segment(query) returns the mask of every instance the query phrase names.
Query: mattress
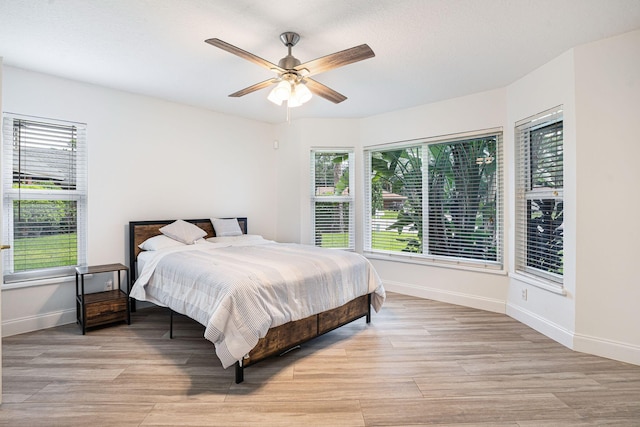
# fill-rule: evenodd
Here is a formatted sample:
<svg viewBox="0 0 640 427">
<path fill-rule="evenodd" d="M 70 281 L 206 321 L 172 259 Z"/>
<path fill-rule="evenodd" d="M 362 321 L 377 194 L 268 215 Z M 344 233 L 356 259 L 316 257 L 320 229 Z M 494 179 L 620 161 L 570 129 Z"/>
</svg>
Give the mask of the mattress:
<svg viewBox="0 0 640 427">
<path fill-rule="evenodd" d="M 295 320 L 299 320 L 342 305 L 360 296 L 372 293 L 372 307 L 378 312 L 384 301 L 385 293 L 381 280 L 368 260 L 357 253 L 298 244 L 278 243 L 262 239 L 232 243 L 206 243 L 141 253 L 138 259 L 142 267 L 130 295 L 136 299 L 166 306 L 179 313 L 187 315 L 205 326 L 204 336 L 215 345 L 217 354 L 225 368 L 242 359 L 271 328 Z"/>
</svg>

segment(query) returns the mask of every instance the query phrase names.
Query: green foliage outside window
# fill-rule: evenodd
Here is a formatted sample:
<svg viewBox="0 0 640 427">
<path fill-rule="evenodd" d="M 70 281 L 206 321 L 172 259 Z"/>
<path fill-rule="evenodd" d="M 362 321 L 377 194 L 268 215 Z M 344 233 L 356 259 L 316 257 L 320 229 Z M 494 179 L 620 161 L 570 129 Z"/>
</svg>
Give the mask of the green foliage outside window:
<svg viewBox="0 0 640 427">
<path fill-rule="evenodd" d="M 376 234 L 378 230 L 371 230 L 372 249 L 386 250 L 407 252 L 495 261 L 498 257 L 497 233 L 498 197 L 496 176 L 497 170 L 497 138 L 493 136 L 461 141 L 429 144 L 385 151 L 375 151 L 371 153 L 371 205 L 374 224 L 385 224 L 384 232 L 394 232 L 394 237 Z M 404 197 L 404 201 L 398 211 L 394 222 L 382 221 L 379 213 L 384 211 L 384 192 Z M 427 215 L 423 215 L 423 206 L 428 207 Z"/>
</svg>

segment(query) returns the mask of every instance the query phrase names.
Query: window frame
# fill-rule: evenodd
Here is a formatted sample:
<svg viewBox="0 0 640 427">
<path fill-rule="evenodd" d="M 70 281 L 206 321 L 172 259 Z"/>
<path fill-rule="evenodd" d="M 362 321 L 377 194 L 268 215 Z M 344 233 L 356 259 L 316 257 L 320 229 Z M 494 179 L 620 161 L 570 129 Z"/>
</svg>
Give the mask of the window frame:
<svg viewBox="0 0 640 427">
<path fill-rule="evenodd" d="M 355 196 L 354 192 L 355 186 L 355 152 L 353 148 L 312 148 L 310 151 L 310 200 L 311 210 L 310 214 L 311 218 L 311 241 L 314 246 L 354 251 L 355 249 Z M 322 231 L 318 227 L 316 215 L 316 206 L 320 203 L 345 203 L 348 207 L 348 211 L 347 215 L 348 223 L 347 227 L 348 231 L 347 242 L 347 246 L 323 246 L 318 243 L 317 234 Z M 316 154 L 335 155 L 347 155 L 349 184 L 348 185 L 348 194 L 344 195 L 318 195 L 316 185 Z"/>
<path fill-rule="evenodd" d="M 12 247 L 2 252 L 3 272 L 2 285 L 6 285 L 42 279 L 50 279 L 73 276 L 76 266 L 86 264 L 87 256 L 87 157 L 86 124 L 61 120 L 30 116 L 5 112 L 3 116 L 2 144 L 3 156 L 2 184 L 3 238 Z M 72 265 L 59 264 L 55 266 L 15 271 L 14 264 L 14 253 L 16 246 L 14 231 L 14 203 L 21 200 L 61 201 L 75 203 L 74 223 L 72 227 L 76 230 L 75 257 L 76 264 Z M 74 159 L 74 163 L 70 164 L 69 170 L 73 170 L 73 184 L 69 188 L 59 189 L 37 188 L 14 188 L 14 153 L 22 153 L 15 150 L 16 138 L 14 131 L 16 119 L 27 124 L 74 129 L 73 155 L 66 156 L 69 160 Z M 55 145 L 53 137 L 47 136 L 42 139 L 44 146 L 50 148 Z M 55 168 L 56 164 L 46 166 Z"/>
<path fill-rule="evenodd" d="M 392 259 L 399 261 L 458 268 L 463 269 L 481 269 L 485 271 L 504 271 L 504 209 L 503 205 L 504 191 L 503 132 L 502 128 L 492 128 L 483 130 L 384 144 L 366 147 L 364 151 L 365 175 L 364 222 L 364 251 L 366 255 L 373 258 Z M 461 256 L 435 255 L 430 253 L 429 244 L 429 149 L 432 145 L 461 143 L 477 139 L 490 138 L 496 137 L 496 147 L 495 154 L 496 170 L 494 174 L 495 186 L 495 205 L 496 211 L 495 224 L 495 260 L 470 258 Z M 372 180 L 373 176 L 372 163 L 372 154 L 382 151 L 411 148 L 421 146 L 422 172 L 422 253 L 381 250 L 372 248 L 372 236 L 375 226 L 372 222 Z"/>
<path fill-rule="evenodd" d="M 515 233 L 514 237 L 515 243 L 514 272 L 541 282 L 543 286 L 547 286 L 552 290 L 562 290 L 564 286 L 564 274 L 556 272 L 549 271 L 530 265 L 529 258 L 530 245 L 529 240 L 530 219 L 529 204 L 536 200 L 553 200 L 556 205 L 560 202 L 564 212 L 564 167 L 562 158 L 560 176 L 562 180 L 562 185 L 549 187 L 535 186 L 533 182 L 533 157 L 531 153 L 534 149 L 532 142 L 531 134 L 536 131 L 560 124 L 562 137 L 560 145 L 562 153 L 564 144 L 564 125 L 563 106 L 560 105 L 519 121 L 515 123 L 514 131 L 515 149 Z M 562 249 L 564 252 L 564 237 L 562 233 Z M 557 157 L 564 157 L 556 154 L 554 158 L 557 163 Z M 564 268 L 564 260 L 560 266 Z"/>
</svg>

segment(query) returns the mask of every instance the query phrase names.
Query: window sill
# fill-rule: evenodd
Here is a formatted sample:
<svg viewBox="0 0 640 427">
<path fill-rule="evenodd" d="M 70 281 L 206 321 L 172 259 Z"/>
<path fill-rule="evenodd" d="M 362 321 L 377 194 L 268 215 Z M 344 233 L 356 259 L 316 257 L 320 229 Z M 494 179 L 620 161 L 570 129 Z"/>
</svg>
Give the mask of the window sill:
<svg viewBox="0 0 640 427">
<path fill-rule="evenodd" d="M 401 255 L 385 254 L 365 251 L 364 256 L 369 259 L 373 259 L 386 261 L 412 264 L 426 266 L 452 269 L 499 275 L 507 275 L 507 272 L 500 265 L 474 264 L 469 262 L 452 260 L 445 260 L 405 255 Z"/>
<path fill-rule="evenodd" d="M 2 283 L 2 290 L 9 290 L 25 288 L 57 284 L 71 282 L 75 283 L 75 276 L 62 276 L 64 277 L 47 278 L 6 283 Z"/>
<path fill-rule="evenodd" d="M 566 296 L 567 292 L 562 285 L 549 282 L 543 280 L 535 277 L 520 273 L 513 272 L 508 275 L 512 278 L 530 285 L 559 295 Z"/>
</svg>

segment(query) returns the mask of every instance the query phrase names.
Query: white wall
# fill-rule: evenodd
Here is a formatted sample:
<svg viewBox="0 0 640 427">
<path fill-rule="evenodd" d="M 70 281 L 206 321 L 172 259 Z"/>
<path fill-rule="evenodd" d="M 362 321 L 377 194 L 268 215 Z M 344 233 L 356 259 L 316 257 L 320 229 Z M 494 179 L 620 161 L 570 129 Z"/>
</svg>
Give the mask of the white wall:
<svg viewBox="0 0 640 427">
<path fill-rule="evenodd" d="M 278 204 L 285 209 L 279 209 L 278 228 L 278 240 L 310 243 L 312 239 L 309 183 L 310 171 L 310 148 L 336 148 L 353 147 L 356 154 L 356 233 L 357 251 L 362 250 L 363 167 L 362 147 L 404 140 L 437 136 L 503 126 L 506 120 L 505 109 L 505 90 L 497 90 L 358 120 L 352 119 L 301 119 L 277 126 L 279 176 L 278 181 L 279 197 Z M 489 273 L 371 259 L 388 290 L 458 304 L 504 313 L 507 291 L 507 277 L 505 273 Z"/>
<path fill-rule="evenodd" d="M 638 261 L 640 257 L 640 229 L 637 224 L 640 212 L 640 143 L 637 127 L 640 116 L 640 30 L 575 48 L 577 141 L 577 252 L 576 327 L 575 349 L 640 364 L 640 277 L 638 273 Z"/>
<path fill-rule="evenodd" d="M 640 116 L 640 30 L 619 36 L 577 47 L 526 76 L 508 87 L 509 127 L 518 120 L 559 104 L 564 104 L 565 234 L 565 263 L 564 284 L 567 295 L 558 295 L 537 287 L 513 274 L 511 280 L 507 313 L 573 349 L 633 363 L 640 364 L 640 317 L 638 310 L 640 287 L 636 265 L 640 255 L 638 244 L 640 233 L 635 225 L 640 207 L 640 170 L 637 164 L 640 152 L 635 124 Z M 523 288 L 528 289 L 528 301 L 523 301 L 520 296 Z"/>
<path fill-rule="evenodd" d="M 278 169 L 278 188 L 280 192 L 278 200 L 279 207 L 278 222 L 278 240 L 313 244 L 313 233 L 311 228 L 310 175 L 310 167 L 311 163 L 310 150 L 316 148 L 351 148 L 357 153 L 359 149 L 359 121 L 352 119 L 300 119 L 276 126 L 280 145 L 277 155 Z"/>
<path fill-rule="evenodd" d="M 276 184 L 274 188 L 274 196 L 273 203 L 279 206 L 276 231 L 276 240 L 283 242 L 301 242 L 301 222 L 302 200 L 300 178 L 303 174 L 303 163 L 304 151 L 299 148 L 301 138 L 300 134 L 301 128 L 293 122 L 276 126 L 276 130 L 278 148 L 276 150 Z"/>
<path fill-rule="evenodd" d="M 274 126 L 140 96 L 100 88 L 6 67 L 4 75 L 4 110 L 12 112 L 88 122 L 90 183 L 89 216 L 89 262 L 125 262 L 125 228 L 128 221 L 153 218 L 248 215 L 250 231 L 283 241 L 310 241 L 309 156 L 310 147 L 355 147 L 357 171 L 362 171 L 362 148 L 385 143 L 500 127 L 504 128 L 506 196 L 506 271 L 513 273 L 513 134 L 514 122 L 558 105 L 564 105 L 565 227 L 565 296 L 540 288 L 518 276 L 372 259 L 388 290 L 509 314 L 571 348 L 640 364 L 640 322 L 637 307 L 640 296 L 640 282 L 633 266 L 639 257 L 636 217 L 640 209 L 639 172 L 636 162 L 640 155 L 634 124 L 640 116 L 640 31 L 575 48 L 501 89 L 357 120 L 302 119 Z M 2 292 L 2 311 L 5 334 L 17 333 L 25 324 L 40 327 L 74 321 L 73 282 Z M 356 211 L 361 213 L 363 181 L 362 173 L 356 173 Z M 361 250 L 362 217 L 356 214 L 357 249 Z M 522 288 L 529 291 L 526 302 L 520 297 Z M 228 185 L 230 175 L 239 180 L 233 186 Z"/>
<path fill-rule="evenodd" d="M 506 120 L 506 104 L 505 91 L 500 89 L 413 108 L 362 119 L 360 139 L 364 147 L 399 141 L 441 136 L 464 132 L 503 127 Z M 373 263 L 384 282 L 387 290 L 498 312 L 504 313 L 507 293 L 507 275 L 503 272 L 482 272 L 478 270 L 465 270 L 411 263 L 372 259 Z M 358 189 L 362 189 L 364 184 L 360 172 Z M 357 195 L 362 201 L 362 190 Z M 360 161 L 359 171 L 363 166 Z"/>
<path fill-rule="evenodd" d="M 510 281 L 507 314 L 533 327 L 569 347 L 573 346 L 576 286 L 575 281 L 576 214 L 575 133 L 575 93 L 573 51 L 569 51 L 520 79 L 507 88 L 508 111 L 508 126 L 505 133 L 508 137 L 509 152 L 507 162 L 511 167 L 514 162 L 514 128 L 516 122 L 559 105 L 563 105 L 564 187 L 564 286 L 567 295 L 557 294 L 533 285 L 522 277 L 514 274 L 513 265 L 514 255 L 510 252 Z M 514 182 L 514 170 L 512 166 L 508 171 L 509 182 Z M 514 228 L 509 226 L 510 244 L 513 248 Z M 521 299 L 521 292 L 525 288 L 527 292 L 527 301 Z M 508 200 L 514 200 L 514 191 L 512 185 Z M 510 225 L 514 223 L 512 209 Z"/>
<path fill-rule="evenodd" d="M 213 216 L 248 216 L 250 232 L 262 234 L 275 239 L 277 211 L 272 195 L 276 184 L 274 140 L 274 129 L 272 125 L 155 99 L 62 79 L 6 66 L 4 70 L 3 87 L 3 108 L 8 112 L 87 123 L 89 159 L 88 238 L 88 263 L 93 264 L 121 262 L 127 264 L 127 224 L 132 220 L 179 218 L 207 218 Z M 6 335 L 67 322 L 75 321 L 74 282 L 43 284 L 37 287 L 3 290 L 3 319 Z"/>
<path fill-rule="evenodd" d="M 622 36 L 582 46 L 569 51 L 503 89 L 482 93 L 362 119 L 344 129 L 344 123 L 328 120 L 300 121 L 278 128 L 277 135 L 286 135 L 287 153 L 279 153 L 280 159 L 292 164 L 295 175 L 278 177 L 279 188 L 287 186 L 278 203 L 290 203 L 291 209 L 279 212 L 278 234 L 305 239 L 309 234 L 308 223 L 308 151 L 312 141 L 332 138 L 333 143 L 351 145 L 344 136 L 358 128 L 360 132 L 356 146 L 357 170 L 362 171 L 362 148 L 373 145 L 504 126 L 506 209 L 505 268 L 509 275 L 372 259 L 388 290 L 458 304 L 506 313 L 571 348 L 633 363 L 640 364 L 640 317 L 637 310 L 640 288 L 633 266 L 639 257 L 638 230 L 634 222 L 640 209 L 640 168 L 635 164 L 640 155 L 633 125 L 640 115 L 640 32 L 636 31 Z M 515 122 L 559 105 L 564 107 L 565 226 L 564 293 L 554 293 L 513 272 L 514 128 Z M 357 208 L 362 208 L 363 176 L 357 172 Z M 361 251 L 362 217 L 357 214 L 357 243 Z M 523 289 L 527 289 L 527 300 L 520 297 Z"/>
</svg>

